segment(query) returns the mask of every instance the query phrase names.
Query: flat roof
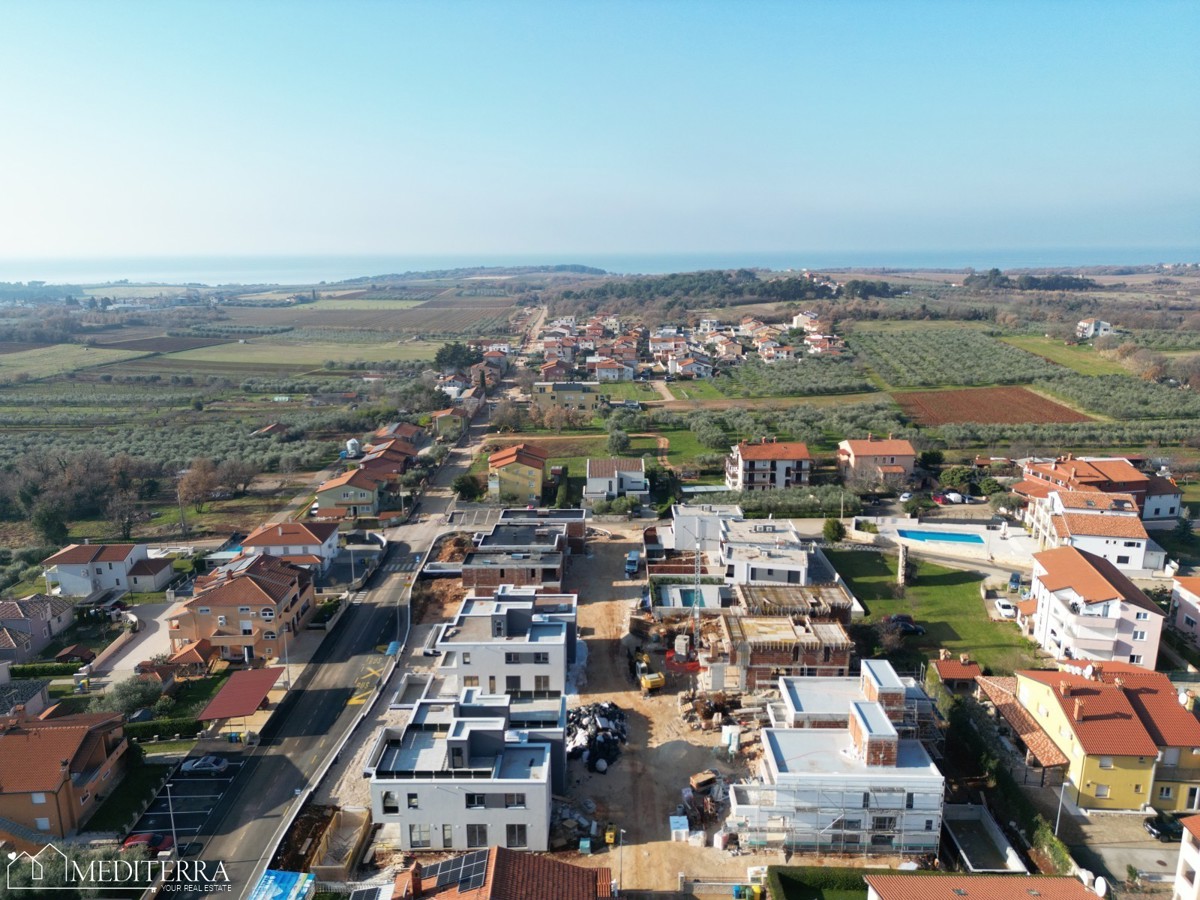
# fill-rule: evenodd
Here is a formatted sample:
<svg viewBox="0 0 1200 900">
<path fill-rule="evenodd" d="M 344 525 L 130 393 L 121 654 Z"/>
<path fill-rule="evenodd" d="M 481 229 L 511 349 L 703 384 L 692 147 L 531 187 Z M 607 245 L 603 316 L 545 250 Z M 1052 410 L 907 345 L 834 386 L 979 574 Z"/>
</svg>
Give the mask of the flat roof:
<svg viewBox="0 0 1200 900">
<path fill-rule="evenodd" d="M 786 676 L 779 679 L 781 690 L 792 710 L 799 714 L 848 716 L 851 704 L 863 698 L 857 677 Z"/>
<path fill-rule="evenodd" d="M 896 737 L 897 733 L 895 727 L 888 718 L 885 711 L 879 703 L 872 701 L 856 701 L 851 706 L 851 711 L 862 727 L 868 734 L 886 737 Z"/>
<path fill-rule="evenodd" d="M 284 672 L 284 668 L 273 668 L 251 669 L 234 672 L 196 719 L 200 721 L 207 721 L 250 716 L 257 711 L 275 684 Z"/>
<path fill-rule="evenodd" d="M 547 565 L 556 566 L 561 564 L 563 557 L 562 551 L 539 551 L 535 550 L 530 552 L 516 553 L 507 551 L 491 552 L 469 552 L 462 563 L 463 567 L 509 567 L 520 568 L 524 566 L 543 566 Z"/>
<path fill-rule="evenodd" d="M 492 531 L 484 536 L 479 546 L 486 548 L 498 546 L 529 547 L 542 546 L 553 548 L 561 537 L 565 537 L 565 524 L 550 524 L 540 525 L 521 523 L 523 524 L 498 524 L 493 527 Z"/>
<path fill-rule="evenodd" d="M 862 661 L 862 671 L 880 688 L 902 691 L 906 687 L 889 662 L 885 660 L 870 659 Z"/>
<path fill-rule="evenodd" d="M 810 555 L 808 550 L 796 545 L 788 545 L 781 547 L 764 545 L 760 546 L 737 544 L 731 545 L 727 543 L 723 548 L 723 556 L 724 560 L 744 562 L 769 568 L 774 564 L 778 566 L 789 566 L 802 565 L 807 567 Z"/>
<path fill-rule="evenodd" d="M 578 521 L 587 519 L 587 510 L 581 509 L 558 509 L 540 508 L 536 509 L 509 508 L 500 510 L 499 522 L 514 521 L 519 522 L 527 519 L 550 522 L 559 521 Z"/>
<path fill-rule="evenodd" d="M 917 776 L 933 776 L 941 779 L 942 775 L 918 740 L 899 740 L 897 746 L 896 766 L 869 766 L 857 755 L 854 743 L 846 729 L 824 729 L 820 728 L 780 729 L 770 728 L 763 731 L 764 750 L 771 754 L 776 770 L 783 776 L 819 778 L 833 776 L 859 775 L 871 780 L 892 778 L 901 779 Z"/>
<path fill-rule="evenodd" d="M 545 780 L 549 766 L 549 746 L 539 743 L 511 743 L 506 743 L 495 776 L 502 779 L 527 779 Z"/>
</svg>

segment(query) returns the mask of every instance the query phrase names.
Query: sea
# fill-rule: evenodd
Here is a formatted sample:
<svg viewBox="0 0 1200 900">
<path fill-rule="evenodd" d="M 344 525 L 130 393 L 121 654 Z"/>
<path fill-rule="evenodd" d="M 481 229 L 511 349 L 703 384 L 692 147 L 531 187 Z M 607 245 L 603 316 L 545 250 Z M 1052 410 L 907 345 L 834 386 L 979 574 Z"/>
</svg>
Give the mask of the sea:
<svg viewBox="0 0 1200 900">
<path fill-rule="evenodd" d="M 126 281 L 133 284 L 202 285 L 313 285 L 363 277 L 465 268 L 580 265 L 601 269 L 614 274 L 658 274 L 716 269 L 751 268 L 775 270 L 900 269 L 936 269 L 960 271 L 965 269 L 1078 268 L 1090 266 L 1131 266 L 1200 261 L 1200 247 L 1149 247 L 1145 248 L 1068 248 L 883 251 L 745 251 L 643 254 L 587 253 L 557 254 L 337 255 L 259 255 L 22 259 L 0 257 L 0 283 L 40 281 L 55 284 L 94 285 Z"/>
</svg>

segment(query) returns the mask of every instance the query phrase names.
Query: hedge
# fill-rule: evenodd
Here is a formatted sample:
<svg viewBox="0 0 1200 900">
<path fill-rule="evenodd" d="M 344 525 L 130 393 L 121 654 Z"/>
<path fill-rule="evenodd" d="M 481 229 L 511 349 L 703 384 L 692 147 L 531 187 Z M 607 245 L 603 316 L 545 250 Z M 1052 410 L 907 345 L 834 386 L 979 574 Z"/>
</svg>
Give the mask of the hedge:
<svg viewBox="0 0 1200 900">
<path fill-rule="evenodd" d="M 204 730 L 205 725 L 197 720 L 189 718 L 168 718 L 136 723 L 126 723 L 125 729 L 126 736 L 132 739 L 149 740 L 156 736 L 163 737 L 170 737 L 178 734 L 183 737 L 191 737 L 197 735 Z"/>
<path fill-rule="evenodd" d="M 767 883 L 770 897 L 774 900 L 785 900 L 789 895 L 789 889 L 794 890 L 805 888 L 813 890 L 867 891 L 863 878 L 867 875 L 895 875 L 895 870 L 884 868 L 847 868 L 804 866 L 769 866 L 768 870 Z"/>
<path fill-rule="evenodd" d="M 16 665 L 12 666 L 10 671 L 13 678 L 48 678 L 70 676 L 79 671 L 83 664 L 79 662 L 68 662 L 66 663 L 35 663 Z"/>
</svg>

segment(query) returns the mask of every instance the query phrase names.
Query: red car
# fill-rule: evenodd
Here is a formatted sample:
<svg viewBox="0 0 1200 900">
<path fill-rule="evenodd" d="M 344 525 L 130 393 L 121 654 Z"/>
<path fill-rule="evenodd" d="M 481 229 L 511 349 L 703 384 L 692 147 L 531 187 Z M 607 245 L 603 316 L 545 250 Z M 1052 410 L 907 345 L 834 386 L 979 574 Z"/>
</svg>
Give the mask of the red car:
<svg viewBox="0 0 1200 900">
<path fill-rule="evenodd" d="M 138 848 L 142 848 L 152 855 L 169 850 L 175 845 L 172 836 L 154 833 L 142 833 L 128 836 L 122 845 L 122 851 Z"/>
</svg>

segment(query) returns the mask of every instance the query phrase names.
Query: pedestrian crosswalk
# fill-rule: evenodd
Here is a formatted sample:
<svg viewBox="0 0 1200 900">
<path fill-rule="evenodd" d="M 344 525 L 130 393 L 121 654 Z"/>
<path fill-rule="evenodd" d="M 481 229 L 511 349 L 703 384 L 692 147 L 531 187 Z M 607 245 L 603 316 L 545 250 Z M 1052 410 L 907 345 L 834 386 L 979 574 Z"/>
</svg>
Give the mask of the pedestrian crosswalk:
<svg viewBox="0 0 1200 900">
<path fill-rule="evenodd" d="M 403 572 L 410 572 L 416 570 L 417 564 L 412 558 L 404 560 L 386 564 L 382 568 L 384 572 L 394 573 Z"/>
<path fill-rule="evenodd" d="M 362 603 L 365 599 L 367 595 L 367 591 L 363 590 L 359 590 L 350 595 L 350 604 L 355 605 Z"/>
</svg>

